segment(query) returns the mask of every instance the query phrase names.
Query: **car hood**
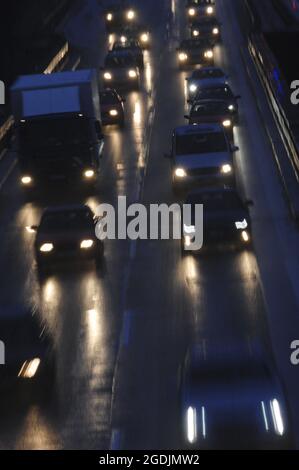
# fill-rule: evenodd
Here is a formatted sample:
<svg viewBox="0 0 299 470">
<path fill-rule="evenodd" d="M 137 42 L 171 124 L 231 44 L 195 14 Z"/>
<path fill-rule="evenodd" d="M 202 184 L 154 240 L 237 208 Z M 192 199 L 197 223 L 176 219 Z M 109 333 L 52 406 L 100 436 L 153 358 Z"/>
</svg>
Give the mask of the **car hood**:
<svg viewBox="0 0 299 470">
<path fill-rule="evenodd" d="M 185 169 L 210 168 L 208 167 L 219 167 L 225 164 L 232 164 L 232 157 L 230 153 L 226 152 L 220 152 L 218 153 L 197 154 L 191 155 L 184 155 L 176 156 L 175 161 L 175 166 L 181 166 Z"/>
</svg>

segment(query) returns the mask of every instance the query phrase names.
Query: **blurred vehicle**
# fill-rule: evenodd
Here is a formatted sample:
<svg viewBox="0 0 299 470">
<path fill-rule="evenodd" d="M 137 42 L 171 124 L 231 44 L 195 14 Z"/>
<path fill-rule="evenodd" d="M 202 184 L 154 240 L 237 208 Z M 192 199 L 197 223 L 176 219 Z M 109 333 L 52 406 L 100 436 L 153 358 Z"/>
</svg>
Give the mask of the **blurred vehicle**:
<svg viewBox="0 0 299 470">
<path fill-rule="evenodd" d="M 112 89 L 106 89 L 100 92 L 101 112 L 103 125 L 118 124 L 122 127 L 124 126 L 125 122 L 124 105 L 125 99 L 120 97 L 116 90 Z"/>
<path fill-rule="evenodd" d="M 248 344 L 227 344 L 223 347 L 213 346 L 208 343 L 204 348 L 202 344 L 192 346 L 188 352 L 181 370 L 180 391 L 182 436 L 187 448 L 222 450 L 246 450 L 281 449 L 294 448 L 292 432 L 289 421 L 289 413 L 282 386 L 271 363 L 265 359 L 263 354 L 255 350 L 249 351 Z"/>
<path fill-rule="evenodd" d="M 238 248 L 250 247 L 252 238 L 251 233 L 251 220 L 249 206 L 253 203 L 250 201 L 243 201 L 235 189 L 227 188 L 216 188 L 197 190 L 188 195 L 185 204 L 191 205 L 191 224 L 182 226 L 182 254 L 189 247 L 196 235 L 196 228 L 194 223 L 195 211 L 195 206 L 199 204 L 203 205 L 203 246 L 202 250 L 217 246 L 221 247 L 228 244 Z"/>
<path fill-rule="evenodd" d="M 239 113 L 238 100 L 241 98 L 240 95 L 235 95 L 232 91 L 229 85 L 225 84 L 221 85 L 216 84 L 211 86 L 201 88 L 197 90 L 193 96 L 191 101 L 189 101 L 190 103 L 203 100 L 218 100 L 225 101 L 230 110 L 234 116 L 235 120 L 239 119 L 238 118 L 238 111 Z"/>
<path fill-rule="evenodd" d="M 49 207 L 43 212 L 39 227 L 32 226 L 32 230 L 36 231 L 35 248 L 35 252 L 37 264 L 40 275 L 47 274 L 51 267 L 56 263 L 69 261 L 73 263 L 80 261 L 95 260 L 97 268 L 101 266 L 103 260 L 104 248 L 102 241 L 98 240 L 95 234 L 95 226 L 96 220 L 94 214 L 88 206 L 84 205 L 72 205 L 68 206 Z"/>
<path fill-rule="evenodd" d="M 15 392 L 20 394 L 20 399 L 28 393 L 28 398 L 32 399 L 44 397 L 51 389 L 55 382 L 55 374 L 56 370 L 54 346 L 52 338 L 39 317 L 38 312 L 34 309 L 30 309 L 17 304 L 0 305 L 0 340 L 5 346 L 5 363 L 0 366 L 0 388 L 2 400 L 9 397 Z"/>
<path fill-rule="evenodd" d="M 188 17 L 189 22 L 193 22 L 203 17 L 207 17 L 214 16 L 215 14 L 215 2 L 212 0 L 187 0 L 186 5 L 187 19 Z"/>
<path fill-rule="evenodd" d="M 212 86 L 219 85 L 227 85 L 228 76 L 224 73 L 222 69 L 217 67 L 205 67 L 194 70 L 191 76 L 186 78 L 187 84 L 187 100 L 193 99 L 200 89 L 205 88 Z"/>
<path fill-rule="evenodd" d="M 122 40 L 116 41 L 113 45 L 112 50 L 115 51 L 125 51 L 130 53 L 135 59 L 136 64 L 139 69 L 143 69 L 144 67 L 144 61 L 143 50 L 140 44 L 137 40 L 129 38 L 127 39 L 122 38 Z"/>
<path fill-rule="evenodd" d="M 191 37 L 204 37 L 209 38 L 216 45 L 221 39 L 221 24 L 216 18 L 212 17 L 206 17 L 208 18 L 203 18 L 192 23 L 190 28 L 191 30 Z"/>
<path fill-rule="evenodd" d="M 228 105 L 226 101 L 212 99 L 208 100 L 194 101 L 191 107 L 190 113 L 184 117 L 188 120 L 190 125 L 193 124 L 211 123 L 215 123 L 222 124 L 228 134 L 230 138 L 233 138 L 233 129 L 235 124 L 235 120 L 234 118 L 235 114 L 234 110 L 230 109 L 230 105 Z"/>
<path fill-rule="evenodd" d="M 112 51 L 108 52 L 105 60 L 105 64 L 103 70 L 103 82 L 105 87 L 118 89 L 126 89 L 139 90 L 140 86 L 140 74 L 139 69 L 136 65 L 136 61 L 134 57 L 130 52 L 126 51 L 119 50 L 117 51 Z"/>
<path fill-rule="evenodd" d="M 63 72 L 48 74 L 24 76 L 18 78 L 11 89 L 11 102 L 15 123 L 15 146 L 18 156 L 21 175 L 20 180 L 21 185 L 28 190 L 38 187 L 57 190 L 57 184 L 90 184 L 97 176 L 100 170 L 100 161 L 103 153 L 104 141 L 101 124 L 100 104 L 98 86 L 98 77 L 95 70 L 81 70 L 73 72 Z"/>
<path fill-rule="evenodd" d="M 128 24 L 133 24 L 137 21 L 138 17 L 136 10 L 132 6 L 131 8 L 128 4 L 124 5 L 114 5 L 106 10 L 104 16 L 105 14 L 105 24 L 107 32 L 111 33 L 115 33 Z"/>
<path fill-rule="evenodd" d="M 171 160 L 173 171 L 173 187 L 175 191 L 190 189 L 197 186 L 217 185 L 215 184 L 233 186 L 235 183 L 235 175 L 233 157 L 233 152 L 239 149 L 230 145 L 229 141 L 222 125 L 218 124 L 203 124 L 201 125 L 195 125 L 178 127 L 174 131 L 172 139 L 172 150 L 170 155 L 164 155 Z"/>
<path fill-rule="evenodd" d="M 214 65 L 214 58 L 213 47 L 209 39 L 203 39 L 186 39 L 182 41 L 177 49 L 177 53 L 179 66 L 180 69 L 185 69 L 192 65 L 203 64 Z"/>
<path fill-rule="evenodd" d="M 150 49 L 152 42 L 152 36 L 148 27 L 138 23 L 134 23 L 136 24 L 131 24 L 124 27 L 118 32 L 118 39 L 125 41 L 130 39 L 138 41 L 143 49 Z"/>
</svg>

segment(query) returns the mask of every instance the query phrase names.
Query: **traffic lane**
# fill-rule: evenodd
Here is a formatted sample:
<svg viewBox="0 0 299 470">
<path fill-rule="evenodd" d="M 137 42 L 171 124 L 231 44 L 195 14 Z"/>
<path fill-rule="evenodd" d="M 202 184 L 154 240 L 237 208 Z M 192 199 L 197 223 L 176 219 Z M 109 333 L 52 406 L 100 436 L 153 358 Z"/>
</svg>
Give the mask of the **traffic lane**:
<svg viewBox="0 0 299 470">
<path fill-rule="evenodd" d="M 228 253 L 210 257 L 181 259 L 179 242 L 139 242 L 132 272 L 129 301 L 130 319 L 130 341 L 122 355 L 126 365 L 120 373 L 118 384 L 118 403 L 116 407 L 114 427 L 122 429 L 122 449 L 145 448 L 172 449 L 181 447 L 178 423 L 179 416 L 177 380 L 178 370 L 187 347 L 193 339 L 210 341 L 216 339 L 224 343 L 232 340 L 247 341 L 248 337 L 261 337 L 267 344 L 263 301 L 255 256 L 251 253 Z M 163 151 L 169 151 L 172 128 L 183 124 L 185 75 L 177 71 L 174 42 L 170 51 L 165 52 L 162 63 L 161 78 L 158 91 L 158 106 L 155 121 L 143 202 L 175 202 L 171 189 L 171 174 L 169 162 L 163 159 Z"/>
<path fill-rule="evenodd" d="M 228 40 L 232 45 L 227 60 L 232 66 L 232 72 L 237 92 L 242 95 L 241 104 L 244 114 L 243 124 L 240 128 L 238 138 L 241 150 L 239 160 L 243 177 L 243 184 L 246 194 L 256 202 L 252 212 L 254 239 L 270 330 L 274 354 L 281 378 L 285 384 L 287 396 L 290 402 L 297 444 L 299 435 L 298 422 L 299 410 L 297 397 L 299 392 L 298 371 L 290 362 L 290 344 L 294 340 L 299 327 L 299 298 L 297 284 L 299 273 L 299 258 L 298 254 L 299 238 L 298 230 L 290 216 L 268 137 L 265 132 L 265 124 L 278 153 L 282 152 L 287 157 L 263 91 L 251 63 L 247 48 L 246 40 L 242 34 L 242 26 L 238 24 L 236 6 L 234 2 L 222 2 L 222 12 L 224 24 L 231 26 L 224 30 Z M 250 75 L 247 75 L 242 63 L 242 54 L 247 62 L 247 67 Z M 255 104 L 256 96 L 260 102 L 261 114 L 258 113 Z M 251 87 L 255 90 L 253 95 Z"/>
<path fill-rule="evenodd" d="M 52 276 L 41 288 L 37 282 L 33 254 L 33 236 L 24 228 L 38 223 L 43 205 L 61 202 L 61 196 L 22 205 L 22 199 L 15 174 L 9 181 L 2 194 L 7 204 L 2 214 L 2 250 L 0 258 L 3 265 L 7 266 L 6 281 L 2 283 L 0 294 L 2 299 L 38 306 L 45 320 L 49 325 L 58 347 L 58 397 L 52 407 L 33 412 L 31 407 L 24 413 L 8 417 L 5 422 L 10 421 L 16 424 L 10 436 L 4 423 L 0 439 L 5 443 L 4 448 L 77 448 L 106 448 L 109 436 L 110 400 L 115 356 L 121 319 L 120 306 L 122 299 L 122 281 L 127 260 L 127 243 L 106 243 L 106 255 L 107 271 L 100 280 L 92 270 L 82 274 L 67 272 Z M 128 94 L 126 106 L 127 128 L 123 131 L 111 127 L 106 129 L 107 138 L 103 169 L 103 184 L 99 186 L 99 196 L 88 197 L 85 202 L 95 209 L 100 202 L 109 202 L 116 206 L 118 195 L 127 195 L 129 200 L 134 200 L 140 170 L 142 166 L 141 158 L 144 152 L 148 110 L 152 103 L 152 76 L 150 59 L 147 59 L 144 90 L 139 94 Z M 79 197 L 68 194 L 63 197 L 63 203 L 79 201 Z M 55 427 L 55 433 L 47 433 L 47 426 Z M 99 335 L 89 335 L 91 331 L 100 331 Z M 53 411 L 55 418 L 49 421 L 49 416 Z M 99 341 L 97 348 L 91 346 Z M 80 354 L 77 346 L 79 340 Z"/>
</svg>

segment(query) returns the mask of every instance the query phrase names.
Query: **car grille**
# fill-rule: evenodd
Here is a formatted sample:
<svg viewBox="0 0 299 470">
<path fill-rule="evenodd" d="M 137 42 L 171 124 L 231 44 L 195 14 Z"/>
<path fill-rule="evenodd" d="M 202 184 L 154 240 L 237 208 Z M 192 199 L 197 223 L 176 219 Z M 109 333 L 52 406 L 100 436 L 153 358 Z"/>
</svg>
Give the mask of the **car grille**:
<svg viewBox="0 0 299 470">
<path fill-rule="evenodd" d="M 214 175 L 218 175 L 219 173 L 219 168 L 217 167 L 206 167 L 208 168 L 203 168 L 188 170 L 188 175 L 191 176 L 197 176 Z"/>
</svg>

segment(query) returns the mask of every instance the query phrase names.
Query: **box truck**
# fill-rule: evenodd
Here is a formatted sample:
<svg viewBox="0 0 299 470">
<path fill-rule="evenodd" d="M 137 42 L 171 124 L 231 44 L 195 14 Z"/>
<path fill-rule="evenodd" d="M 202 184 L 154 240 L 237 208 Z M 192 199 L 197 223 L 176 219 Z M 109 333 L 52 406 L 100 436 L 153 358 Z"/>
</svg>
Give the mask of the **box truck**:
<svg viewBox="0 0 299 470">
<path fill-rule="evenodd" d="M 38 75 L 29 75 L 19 77 L 11 88 L 11 103 L 15 124 L 15 149 L 18 156 L 20 171 L 20 184 L 27 188 L 37 188 L 56 189 L 59 184 L 77 185 L 82 183 L 90 185 L 95 182 L 99 173 L 104 144 L 101 122 L 98 77 L 95 70 L 80 70 Z"/>
</svg>

